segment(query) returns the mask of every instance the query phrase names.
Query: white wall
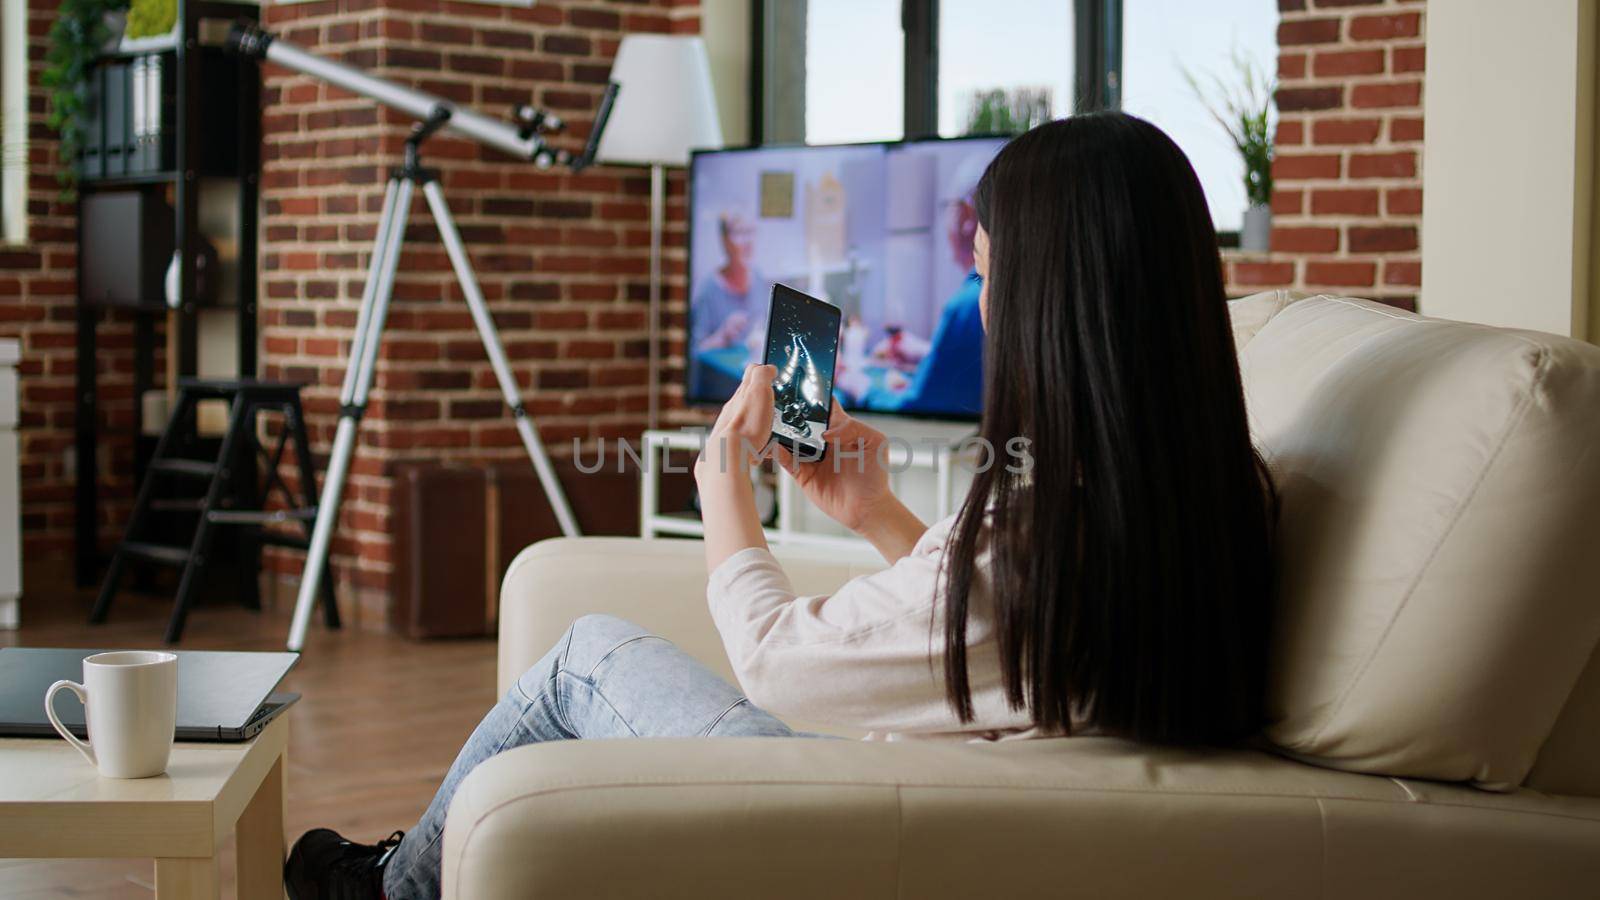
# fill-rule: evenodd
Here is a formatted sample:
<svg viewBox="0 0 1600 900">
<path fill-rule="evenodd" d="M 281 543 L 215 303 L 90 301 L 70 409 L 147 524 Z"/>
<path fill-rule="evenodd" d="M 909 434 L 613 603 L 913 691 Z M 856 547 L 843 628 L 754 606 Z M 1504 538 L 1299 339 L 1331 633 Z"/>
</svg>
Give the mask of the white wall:
<svg viewBox="0 0 1600 900">
<path fill-rule="evenodd" d="M 1425 109 L 1422 312 L 1429 315 L 1589 337 L 1593 202 L 1596 0 L 1548 0 L 1510 5 L 1494 0 L 1453 0 L 1428 4 Z"/>
</svg>

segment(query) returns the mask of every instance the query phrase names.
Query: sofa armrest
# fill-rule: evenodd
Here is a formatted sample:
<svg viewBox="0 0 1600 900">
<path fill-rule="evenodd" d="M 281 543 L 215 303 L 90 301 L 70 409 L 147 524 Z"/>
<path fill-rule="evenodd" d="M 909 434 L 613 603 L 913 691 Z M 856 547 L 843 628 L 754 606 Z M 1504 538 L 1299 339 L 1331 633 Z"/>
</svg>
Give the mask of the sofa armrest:
<svg viewBox="0 0 1600 900">
<path fill-rule="evenodd" d="M 511 564 L 502 583 L 499 625 L 498 691 L 503 694 L 520 674 L 545 655 L 577 617 L 594 612 L 622 617 L 668 639 L 730 681 L 734 677 L 706 605 L 706 574 L 703 542 L 692 540 L 596 537 L 555 539 L 539 542 L 523 550 Z M 776 554 L 800 593 L 829 593 L 849 579 L 884 567 L 883 561 L 868 551 L 856 552 L 777 547 Z"/>
<path fill-rule="evenodd" d="M 872 743 L 822 739 L 743 738 L 584 741 L 525 746 L 488 759 L 464 780 L 449 811 L 443 849 L 444 897 L 478 900 L 579 896 L 651 898 L 1153 897 L 1562 897 L 1600 878 L 1600 801 L 1522 793 L 1507 795 L 1319 769 L 1258 752 L 1155 749 L 1107 738 L 1079 738 L 978 745 L 936 742 Z"/>
</svg>

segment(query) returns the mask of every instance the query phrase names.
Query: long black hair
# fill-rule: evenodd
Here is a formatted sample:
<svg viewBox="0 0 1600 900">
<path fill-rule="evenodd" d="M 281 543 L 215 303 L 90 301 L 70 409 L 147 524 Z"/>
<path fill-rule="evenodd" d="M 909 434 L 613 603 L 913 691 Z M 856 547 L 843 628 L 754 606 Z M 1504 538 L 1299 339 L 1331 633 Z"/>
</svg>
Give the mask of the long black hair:
<svg viewBox="0 0 1600 900">
<path fill-rule="evenodd" d="M 1015 436 L 1028 439 L 1032 471 L 1021 475 L 995 464 L 978 473 L 957 518 L 944 566 L 944 674 L 948 700 L 964 722 L 973 718 L 966 649 L 968 619 L 977 601 L 991 604 L 1006 699 L 1043 728 L 1109 734 L 1162 743 L 1225 743 L 1259 728 L 1263 715 L 1272 582 L 1272 488 L 1250 439 L 1215 233 L 1200 183 L 1183 152 L 1157 126 L 1123 113 L 1095 113 L 1043 124 L 1009 142 L 987 169 L 973 199 L 989 243 L 983 437 L 998 449 Z"/>
</svg>

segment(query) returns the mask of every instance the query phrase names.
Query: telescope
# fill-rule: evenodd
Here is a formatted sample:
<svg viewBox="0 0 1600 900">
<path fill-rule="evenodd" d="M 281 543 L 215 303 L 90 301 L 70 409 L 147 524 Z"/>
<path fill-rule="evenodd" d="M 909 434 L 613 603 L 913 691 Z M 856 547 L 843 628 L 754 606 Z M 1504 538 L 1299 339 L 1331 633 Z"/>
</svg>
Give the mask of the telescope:
<svg viewBox="0 0 1600 900">
<path fill-rule="evenodd" d="M 561 118 L 527 104 L 513 110 L 513 123 L 499 121 L 434 95 L 379 78 L 348 65 L 321 57 L 280 39 L 250 21 L 235 22 L 226 39 L 225 48 L 244 57 L 270 62 L 323 81 L 411 115 L 423 123 L 439 117 L 447 120 L 442 129 L 500 150 L 513 157 L 531 160 L 541 169 L 560 164 L 579 172 L 592 163 L 619 87 L 611 82 L 602 97 L 586 147 L 580 156 L 549 148 L 541 135 L 562 130 L 565 124 Z"/>
<path fill-rule="evenodd" d="M 355 67 L 321 57 L 281 39 L 247 21 L 235 22 L 224 43 L 225 48 L 242 56 L 283 66 L 411 115 L 417 120 L 406 142 L 402 163 L 391 172 L 375 237 L 340 399 L 339 419 L 318 504 L 287 644 L 289 651 L 301 651 L 323 573 L 360 421 L 366 409 L 414 190 L 421 187 L 504 398 L 564 536 L 578 536 L 579 529 L 538 434 L 526 410 L 468 256 L 440 187 L 437 172 L 420 165 L 422 143 L 441 131 L 465 137 L 546 169 L 560 164 L 578 172 L 592 163 L 620 86 L 611 81 L 601 96 L 586 145 L 580 155 L 548 146 L 544 136 L 564 129 L 561 118 L 527 104 L 513 109 L 510 122 L 501 121 L 436 96 L 368 74 Z"/>
</svg>

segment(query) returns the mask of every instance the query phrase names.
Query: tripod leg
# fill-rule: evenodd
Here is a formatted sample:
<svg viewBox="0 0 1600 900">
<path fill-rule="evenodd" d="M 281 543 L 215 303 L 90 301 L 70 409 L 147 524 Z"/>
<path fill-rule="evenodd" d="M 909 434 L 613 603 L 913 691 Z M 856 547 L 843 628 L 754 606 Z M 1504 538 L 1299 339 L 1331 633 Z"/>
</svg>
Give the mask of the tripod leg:
<svg viewBox="0 0 1600 900">
<path fill-rule="evenodd" d="M 423 191 L 452 264 L 506 402 L 513 412 L 517 428 L 564 535 L 573 538 L 581 533 L 543 445 L 522 403 L 518 389 L 474 273 L 438 183 L 431 180 L 423 183 Z"/>
<path fill-rule="evenodd" d="M 376 363 L 381 335 L 385 323 L 413 191 L 412 181 L 398 178 L 390 181 L 367 275 L 355 339 L 341 397 L 341 410 L 296 602 L 287 647 L 296 653 L 302 648 L 327 557 L 360 420 L 364 410 Z"/>
</svg>

